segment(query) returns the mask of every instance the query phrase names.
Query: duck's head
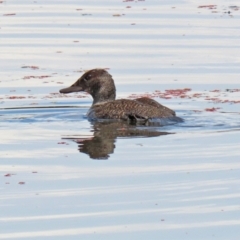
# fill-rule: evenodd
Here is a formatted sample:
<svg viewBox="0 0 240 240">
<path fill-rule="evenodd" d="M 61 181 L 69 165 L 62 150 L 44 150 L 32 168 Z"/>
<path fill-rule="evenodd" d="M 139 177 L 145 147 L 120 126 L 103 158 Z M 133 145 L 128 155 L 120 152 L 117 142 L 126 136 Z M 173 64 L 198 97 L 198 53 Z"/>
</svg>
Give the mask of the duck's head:
<svg viewBox="0 0 240 240">
<path fill-rule="evenodd" d="M 62 89 L 61 88 L 60 93 L 65 93 L 65 94 L 74 92 L 78 92 L 83 91 L 89 93 L 93 98 L 94 99 L 93 104 L 108 101 L 115 100 L 116 93 L 116 89 L 111 75 L 104 69 L 93 69 L 84 73 L 74 84 L 67 88 Z"/>
</svg>

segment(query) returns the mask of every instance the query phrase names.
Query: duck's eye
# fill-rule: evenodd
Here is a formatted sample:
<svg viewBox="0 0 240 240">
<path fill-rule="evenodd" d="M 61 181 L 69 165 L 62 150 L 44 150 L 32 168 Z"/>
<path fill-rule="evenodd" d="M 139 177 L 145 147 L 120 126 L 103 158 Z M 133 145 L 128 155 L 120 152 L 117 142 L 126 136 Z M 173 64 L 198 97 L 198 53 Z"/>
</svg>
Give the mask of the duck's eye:
<svg viewBox="0 0 240 240">
<path fill-rule="evenodd" d="M 89 75 L 88 75 L 82 80 L 87 81 L 93 76 L 91 74 Z"/>
</svg>

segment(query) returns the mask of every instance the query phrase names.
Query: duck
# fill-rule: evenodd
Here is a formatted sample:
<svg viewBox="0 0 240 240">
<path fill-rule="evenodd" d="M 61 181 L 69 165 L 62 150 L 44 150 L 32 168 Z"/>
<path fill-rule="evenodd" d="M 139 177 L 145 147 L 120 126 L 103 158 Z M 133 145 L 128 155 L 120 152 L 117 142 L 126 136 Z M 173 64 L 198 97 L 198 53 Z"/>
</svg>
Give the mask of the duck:
<svg viewBox="0 0 240 240">
<path fill-rule="evenodd" d="M 59 92 L 65 94 L 76 92 L 85 92 L 91 95 L 93 99 L 93 102 L 87 114 L 88 119 L 91 120 L 105 119 L 112 120 L 121 120 L 125 121 L 146 123 L 152 120 L 161 119 L 170 119 L 178 122 L 183 120 L 176 116 L 175 111 L 159 103 L 153 99 L 146 97 L 142 97 L 134 99 L 116 99 L 116 89 L 114 81 L 112 77 L 107 70 L 97 68 L 85 72 L 74 84 L 69 87 L 60 90 Z"/>
</svg>

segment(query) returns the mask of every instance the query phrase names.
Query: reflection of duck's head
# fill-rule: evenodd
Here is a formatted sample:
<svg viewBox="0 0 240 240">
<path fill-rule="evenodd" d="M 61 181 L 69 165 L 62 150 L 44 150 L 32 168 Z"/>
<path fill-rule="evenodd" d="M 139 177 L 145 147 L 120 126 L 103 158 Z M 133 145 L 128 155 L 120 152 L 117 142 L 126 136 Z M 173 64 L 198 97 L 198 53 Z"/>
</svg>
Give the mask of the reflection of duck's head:
<svg viewBox="0 0 240 240">
<path fill-rule="evenodd" d="M 81 135 L 66 136 L 61 139 L 67 140 L 66 139 L 74 141 L 78 144 L 78 149 L 80 152 L 88 154 L 90 158 L 94 159 L 105 160 L 109 158 L 111 153 L 112 155 L 114 152 L 116 139 L 118 138 L 125 139 L 139 137 L 153 137 L 164 136 L 170 134 L 174 134 L 169 132 L 161 132 L 159 128 L 143 127 L 139 128 L 135 126 L 129 124 L 123 121 L 105 121 L 101 122 L 93 122 L 93 130 L 94 136 L 86 139 L 86 134 L 83 138 Z"/>
<path fill-rule="evenodd" d="M 111 75 L 105 70 L 103 69 L 92 69 L 83 74 L 72 86 L 60 90 L 60 93 L 69 93 L 83 91 L 88 93 L 92 96 L 94 100 L 93 104 L 101 102 L 103 102 L 115 100 L 116 94 L 116 90 L 114 82 Z"/>
</svg>

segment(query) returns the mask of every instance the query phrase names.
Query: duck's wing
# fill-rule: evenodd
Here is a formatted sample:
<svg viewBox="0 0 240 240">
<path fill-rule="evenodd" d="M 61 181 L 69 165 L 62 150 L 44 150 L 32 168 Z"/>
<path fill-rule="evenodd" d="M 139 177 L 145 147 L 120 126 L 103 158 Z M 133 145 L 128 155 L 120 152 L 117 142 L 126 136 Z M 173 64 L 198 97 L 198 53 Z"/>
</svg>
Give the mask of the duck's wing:
<svg viewBox="0 0 240 240">
<path fill-rule="evenodd" d="M 140 97 L 142 98 L 138 98 L 134 100 L 142 103 L 145 104 L 155 107 L 156 107 L 160 110 L 165 111 L 167 111 L 174 116 L 176 116 L 176 115 L 175 111 L 174 111 L 169 108 L 150 98 L 144 97 Z"/>
<path fill-rule="evenodd" d="M 161 107 L 151 106 L 153 105 L 145 104 L 140 100 L 140 101 L 125 99 L 120 99 L 118 100 L 96 104 L 91 107 L 88 113 L 88 117 L 91 119 L 109 119 L 138 120 L 145 120 L 157 118 L 164 118 L 173 117 L 175 116 L 175 112 L 171 110 L 172 111 L 167 110 L 167 108 L 161 105 Z"/>
</svg>

